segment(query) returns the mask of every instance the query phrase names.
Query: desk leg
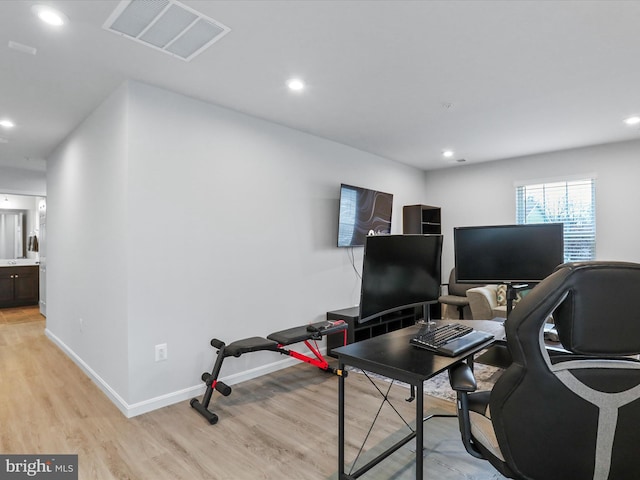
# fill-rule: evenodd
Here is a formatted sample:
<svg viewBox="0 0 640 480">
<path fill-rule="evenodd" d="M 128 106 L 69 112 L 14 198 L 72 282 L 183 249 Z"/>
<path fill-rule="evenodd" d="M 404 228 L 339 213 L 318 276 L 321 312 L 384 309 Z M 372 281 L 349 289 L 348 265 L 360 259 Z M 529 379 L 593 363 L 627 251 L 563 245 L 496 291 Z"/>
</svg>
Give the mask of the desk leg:
<svg viewBox="0 0 640 480">
<path fill-rule="evenodd" d="M 338 479 L 341 480 L 344 478 L 344 443 L 345 439 L 344 424 L 344 416 L 345 412 L 344 403 L 345 374 L 338 376 L 338 430 Z M 340 362 L 338 367 L 340 371 L 344 372 L 345 366 L 343 362 Z"/>
<path fill-rule="evenodd" d="M 423 382 L 415 386 L 417 390 L 416 395 L 417 399 L 416 406 L 416 480 L 423 480 L 423 447 L 424 449 L 423 434 L 424 426 L 423 419 L 424 411 L 423 407 L 424 399 L 424 391 Z"/>
</svg>

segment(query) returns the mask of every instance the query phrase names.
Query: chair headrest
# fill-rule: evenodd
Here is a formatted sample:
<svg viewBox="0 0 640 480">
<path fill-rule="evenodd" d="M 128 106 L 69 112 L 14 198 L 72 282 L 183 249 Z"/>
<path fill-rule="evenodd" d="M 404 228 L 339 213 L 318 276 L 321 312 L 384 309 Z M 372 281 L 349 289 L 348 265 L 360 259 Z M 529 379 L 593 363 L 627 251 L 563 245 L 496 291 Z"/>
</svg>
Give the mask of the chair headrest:
<svg viewBox="0 0 640 480">
<path fill-rule="evenodd" d="M 567 295 L 552 315 L 561 341 L 566 349 L 578 354 L 591 355 L 632 355 L 640 352 L 640 264 L 623 262 L 596 262 L 567 263 L 558 267 L 552 276 L 559 275 L 564 278 L 560 289 Z"/>
</svg>

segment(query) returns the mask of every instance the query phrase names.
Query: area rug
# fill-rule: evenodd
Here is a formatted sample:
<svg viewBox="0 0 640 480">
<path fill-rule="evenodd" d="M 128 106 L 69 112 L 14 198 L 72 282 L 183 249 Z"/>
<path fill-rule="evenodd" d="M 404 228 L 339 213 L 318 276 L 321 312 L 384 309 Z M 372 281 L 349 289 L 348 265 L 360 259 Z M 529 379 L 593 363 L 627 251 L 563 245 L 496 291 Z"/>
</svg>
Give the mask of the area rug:
<svg viewBox="0 0 640 480">
<path fill-rule="evenodd" d="M 424 382 L 424 393 L 428 395 L 449 401 L 455 402 L 456 397 L 456 393 L 451 389 L 447 372 L 443 372 Z M 503 371 L 502 369 L 484 364 L 474 363 L 474 374 L 478 386 L 477 391 L 490 390 Z M 368 376 L 388 382 L 392 381 L 389 378 L 368 372 Z M 396 380 L 394 383 L 403 387 L 410 388 L 408 384 Z M 356 373 L 363 373 L 359 368 L 347 367 L 347 369 Z"/>
</svg>

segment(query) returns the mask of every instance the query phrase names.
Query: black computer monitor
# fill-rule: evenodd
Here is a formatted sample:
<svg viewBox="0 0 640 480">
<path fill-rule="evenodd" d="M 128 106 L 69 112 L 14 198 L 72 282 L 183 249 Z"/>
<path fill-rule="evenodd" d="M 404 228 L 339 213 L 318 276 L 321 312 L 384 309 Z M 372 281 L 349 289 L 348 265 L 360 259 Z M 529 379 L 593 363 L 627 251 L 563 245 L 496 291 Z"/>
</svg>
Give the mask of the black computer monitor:
<svg viewBox="0 0 640 480">
<path fill-rule="evenodd" d="M 360 307 L 360 322 L 365 322 L 390 312 L 435 301 L 440 296 L 442 235 L 383 235 L 366 237 L 362 275 L 362 281 Z"/>
<path fill-rule="evenodd" d="M 563 223 L 546 223 L 537 224 L 459 227 L 454 229 L 454 246 L 456 281 L 460 283 L 481 284 L 523 284 L 538 283 L 553 272 L 556 267 L 564 262 Z"/>
</svg>

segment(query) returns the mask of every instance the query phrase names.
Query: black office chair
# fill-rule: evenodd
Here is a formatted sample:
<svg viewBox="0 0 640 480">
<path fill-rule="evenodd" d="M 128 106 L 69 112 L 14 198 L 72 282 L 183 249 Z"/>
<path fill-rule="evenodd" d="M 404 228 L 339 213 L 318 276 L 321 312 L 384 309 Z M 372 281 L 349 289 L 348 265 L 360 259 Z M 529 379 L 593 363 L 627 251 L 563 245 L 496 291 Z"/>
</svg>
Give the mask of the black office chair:
<svg viewBox="0 0 640 480">
<path fill-rule="evenodd" d="M 486 459 L 507 478 L 537 480 L 635 480 L 640 478 L 640 361 L 630 357 L 640 352 L 640 312 L 637 307 L 640 290 L 640 264 L 618 262 L 585 262 L 564 264 L 532 290 L 519 304 L 505 324 L 508 346 L 514 361 L 500 377 L 491 392 L 475 392 L 475 380 L 466 363 L 450 371 L 450 381 L 458 396 L 458 417 L 463 441 L 468 452 L 477 457 Z M 543 341 L 543 324 L 552 312 L 561 343 L 571 353 L 550 356 Z"/>
<path fill-rule="evenodd" d="M 464 308 L 469 305 L 469 301 L 466 295 L 468 289 L 480 286 L 481 285 L 461 284 L 456 282 L 455 267 L 450 271 L 449 283 L 445 284 L 447 287 L 447 295 L 442 295 L 438 298 L 438 302 L 442 304 L 455 306 L 458 311 L 459 319 L 464 319 Z"/>
</svg>

